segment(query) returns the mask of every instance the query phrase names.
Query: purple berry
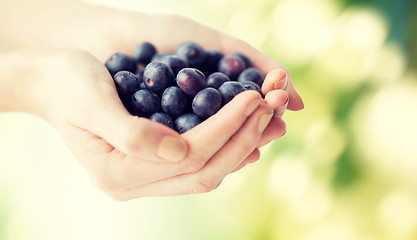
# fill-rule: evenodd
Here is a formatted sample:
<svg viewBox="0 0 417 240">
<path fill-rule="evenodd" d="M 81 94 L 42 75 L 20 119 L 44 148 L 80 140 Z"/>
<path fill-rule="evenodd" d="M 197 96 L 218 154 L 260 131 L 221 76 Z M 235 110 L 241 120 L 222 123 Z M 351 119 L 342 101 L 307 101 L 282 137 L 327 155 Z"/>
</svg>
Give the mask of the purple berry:
<svg viewBox="0 0 417 240">
<path fill-rule="evenodd" d="M 178 87 L 187 95 L 193 97 L 202 89 L 204 88 L 205 84 L 205 77 L 203 73 L 197 69 L 193 68 L 183 68 L 178 74 L 176 79 Z"/>
<path fill-rule="evenodd" d="M 185 60 L 186 60 L 189 66 L 195 68 L 197 67 L 201 67 L 204 63 L 206 59 L 206 53 L 204 49 L 198 44 L 194 42 L 184 42 L 178 46 L 175 51 L 175 55 L 176 55 Z"/>
<path fill-rule="evenodd" d="M 175 130 L 181 134 L 193 128 L 202 122 L 200 118 L 196 115 L 192 113 L 185 113 L 177 118 L 174 123 L 175 125 Z"/>
<path fill-rule="evenodd" d="M 243 82 L 248 81 L 256 83 L 259 87 L 261 87 L 263 83 L 264 79 L 264 77 L 262 73 L 258 70 L 255 68 L 247 68 L 240 74 L 237 80 L 239 82 Z"/>
<path fill-rule="evenodd" d="M 114 53 L 113 55 L 108 58 L 105 64 L 106 67 L 112 76 L 114 76 L 117 72 L 125 70 L 131 72 L 135 72 L 136 70 L 136 64 L 134 60 L 127 55 L 123 53 Z"/>
<path fill-rule="evenodd" d="M 226 75 L 232 80 L 236 80 L 239 75 L 242 71 L 246 69 L 246 65 L 242 59 L 239 56 L 231 54 L 233 55 L 228 55 L 224 57 L 220 60 L 218 68 L 220 73 L 221 72 Z"/>
<path fill-rule="evenodd" d="M 145 65 L 149 63 L 156 52 L 156 49 L 153 44 L 152 44 L 148 42 L 142 42 L 135 47 L 133 53 L 133 57 L 136 62 Z"/>
<path fill-rule="evenodd" d="M 211 116 L 217 112 L 222 106 L 222 97 L 221 93 L 217 90 L 211 87 L 204 89 L 197 93 L 197 94 L 194 98 L 192 104 L 192 109 L 195 114 L 202 119 L 205 119 Z"/>
<path fill-rule="evenodd" d="M 139 90 L 132 96 L 131 103 L 134 114 L 140 116 L 144 117 L 148 117 L 152 115 L 153 113 L 158 112 L 159 112 L 160 108 L 160 99 L 158 95 L 148 90 L 144 90 L 142 89 L 140 90 Z"/>
<path fill-rule="evenodd" d="M 174 129 L 174 123 L 171 117 L 164 113 L 158 112 L 156 112 L 150 116 L 150 120 L 163 124 L 166 126 L 171 128 Z"/>
<path fill-rule="evenodd" d="M 224 83 L 228 81 L 230 81 L 229 77 L 228 77 L 224 74 L 220 72 L 217 72 L 210 74 L 206 80 L 206 87 L 212 87 L 216 89 L 217 89 Z"/>
<path fill-rule="evenodd" d="M 186 110 L 188 101 L 187 102 L 187 97 L 180 88 L 176 87 L 177 86 L 173 86 L 168 88 L 163 92 L 161 99 L 161 106 L 164 112 L 168 114 L 170 116 L 174 118 L 178 117 L 180 115 Z"/>
<path fill-rule="evenodd" d="M 145 68 L 143 75 L 143 79 L 147 88 L 148 89 L 156 93 L 157 94 L 162 94 L 162 93 L 166 88 L 175 84 L 174 74 L 170 67 L 163 63 L 159 62 L 150 62 Z"/>
<path fill-rule="evenodd" d="M 173 55 L 168 55 L 163 57 L 157 61 L 159 61 L 168 65 L 173 71 L 175 77 L 181 69 L 188 67 L 188 66 L 187 62 L 183 59 L 177 56 Z"/>
<path fill-rule="evenodd" d="M 228 81 L 230 82 L 226 82 L 220 86 L 218 90 L 222 95 L 223 101 L 223 105 L 227 104 L 227 103 L 240 93 L 245 91 L 246 90 L 244 86 L 240 83 L 235 81 Z"/>
<path fill-rule="evenodd" d="M 234 53 L 231 55 L 235 55 L 239 57 L 244 61 L 247 68 L 252 67 L 252 64 L 249 58 L 245 55 L 241 53 Z"/>
<path fill-rule="evenodd" d="M 119 71 L 113 77 L 116 88 L 120 98 L 124 103 L 128 102 L 132 96 L 136 91 L 140 90 L 140 86 L 142 82 L 141 78 L 139 78 L 134 74 L 128 71 Z"/>
</svg>

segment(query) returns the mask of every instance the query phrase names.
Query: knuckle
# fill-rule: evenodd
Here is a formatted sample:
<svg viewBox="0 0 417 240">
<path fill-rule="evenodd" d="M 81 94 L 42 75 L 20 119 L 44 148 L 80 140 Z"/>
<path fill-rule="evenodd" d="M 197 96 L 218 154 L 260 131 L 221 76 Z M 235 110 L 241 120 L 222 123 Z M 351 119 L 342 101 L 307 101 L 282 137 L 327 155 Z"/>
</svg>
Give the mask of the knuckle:
<svg viewBox="0 0 417 240">
<path fill-rule="evenodd" d="M 192 173 L 197 172 L 203 168 L 207 160 L 206 158 L 202 156 L 197 156 L 199 157 L 192 157 L 184 161 L 178 162 L 179 172 L 184 173 Z"/>
<path fill-rule="evenodd" d="M 191 185 L 190 188 L 190 193 L 195 194 L 207 193 L 212 191 L 218 187 L 219 185 L 219 181 L 213 177 L 203 176 L 200 175 Z"/>
</svg>

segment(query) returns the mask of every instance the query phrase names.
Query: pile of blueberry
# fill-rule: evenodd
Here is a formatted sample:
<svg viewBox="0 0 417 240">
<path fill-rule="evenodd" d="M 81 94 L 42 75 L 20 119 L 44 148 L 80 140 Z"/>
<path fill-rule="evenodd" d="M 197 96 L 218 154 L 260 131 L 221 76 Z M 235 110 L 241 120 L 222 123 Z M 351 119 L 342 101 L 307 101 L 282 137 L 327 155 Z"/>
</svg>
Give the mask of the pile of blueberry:
<svg viewBox="0 0 417 240">
<path fill-rule="evenodd" d="M 193 42 L 184 42 L 176 48 L 175 53 L 157 52 L 155 47 L 150 42 L 142 42 L 135 47 L 132 57 L 122 53 L 116 53 L 109 57 L 105 64 L 113 78 L 120 98 L 126 108 L 131 114 L 148 118 L 172 128 L 181 133 L 186 132 L 217 112 L 220 108 L 231 100 L 236 95 L 246 90 L 256 90 L 262 95 L 261 88 L 264 78 L 263 74 L 257 69 L 252 67 L 250 60 L 244 55 L 240 53 L 236 53 L 224 56 L 221 52 L 214 50 L 205 51 L 201 46 Z"/>
</svg>

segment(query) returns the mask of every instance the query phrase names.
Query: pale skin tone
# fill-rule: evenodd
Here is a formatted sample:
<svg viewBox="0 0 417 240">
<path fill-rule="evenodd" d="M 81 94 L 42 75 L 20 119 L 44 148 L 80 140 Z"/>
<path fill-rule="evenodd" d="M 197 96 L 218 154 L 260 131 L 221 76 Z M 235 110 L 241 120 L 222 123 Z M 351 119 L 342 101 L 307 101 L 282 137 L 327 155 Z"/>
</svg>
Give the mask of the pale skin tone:
<svg viewBox="0 0 417 240">
<path fill-rule="evenodd" d="M 16 111 L 32 113 L 46 120 L 58 130 L 97 186 L 117 200 L 127 200 L 140 197 L 177 195 L 208 192 L 216 188 L 227 175 L 260 158 L 259 148 L 286 133 L 286 128 L 282 116 L 285 110 L 301 110 L 303 106 L 302 100 L 293 87 L 288 70 L 283 66 L 244 42 L 182 17 L 173 15 L 149 15 L 142 13 L 121 11 L 74 1 L 1 1 L 0 6 L 0 41 L 8 50 L 0 50 L 0 111 Z M 265 96 L 264 101 L 255 91 L 247 91 L 237 96 L 217 113 L 196 127 L 182 135 L 162 125 L 129 114 L 120 102 L 111 77 L 102 63 L 114 52 L 130 53 L 136 44 L 144 40 L 152 42 L 160 52 L 171 51 L 180 43 L 187 40 L 197 42 L 207 49 L 218 49 L 225 54 L 239 52 L 245 53 L 266 76 L 262 89 Z M 179 25 L 183 26 L 173 34 L 172 28 Z"/>
</svg>

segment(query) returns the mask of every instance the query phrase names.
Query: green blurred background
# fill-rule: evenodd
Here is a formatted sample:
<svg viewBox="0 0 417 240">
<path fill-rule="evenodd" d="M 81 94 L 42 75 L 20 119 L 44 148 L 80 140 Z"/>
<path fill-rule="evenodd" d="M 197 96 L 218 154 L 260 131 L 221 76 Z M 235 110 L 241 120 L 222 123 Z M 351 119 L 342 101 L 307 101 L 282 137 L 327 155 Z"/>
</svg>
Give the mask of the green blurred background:
<svg viewBox="0 0 417 240">
<path fill-rule="evenodd" d="M 31 116 L 16 114 L 0 114 L 0 240 L 123 239 L 165 240 L 170 239 L 193 240 L 219 239 L 248 240 L 416 240 L 417 234 L 417 1 L 413 0 L 279 0 L 244 1 L 240 0 L 185 0 L 181 1 L 155 0 L 151 2 L 142 0 L 96 0 L 91 2 L 102 3 L 117 7 L 150 12 L 173 12 L 181 14 L 245 40 L 289 68 L 293 83 L 304 100 L 305 108 L 302 112 L 287 112 L 284 117 L 287 123 L 287 135 L 262 149 L 262 160 L 227 177 L 218 189 L 208 194 L 192 196 L 141 199 L 123 203 L 115 203 L 96 189 L 55 131 L 44 122 Z"/>
</svg>

